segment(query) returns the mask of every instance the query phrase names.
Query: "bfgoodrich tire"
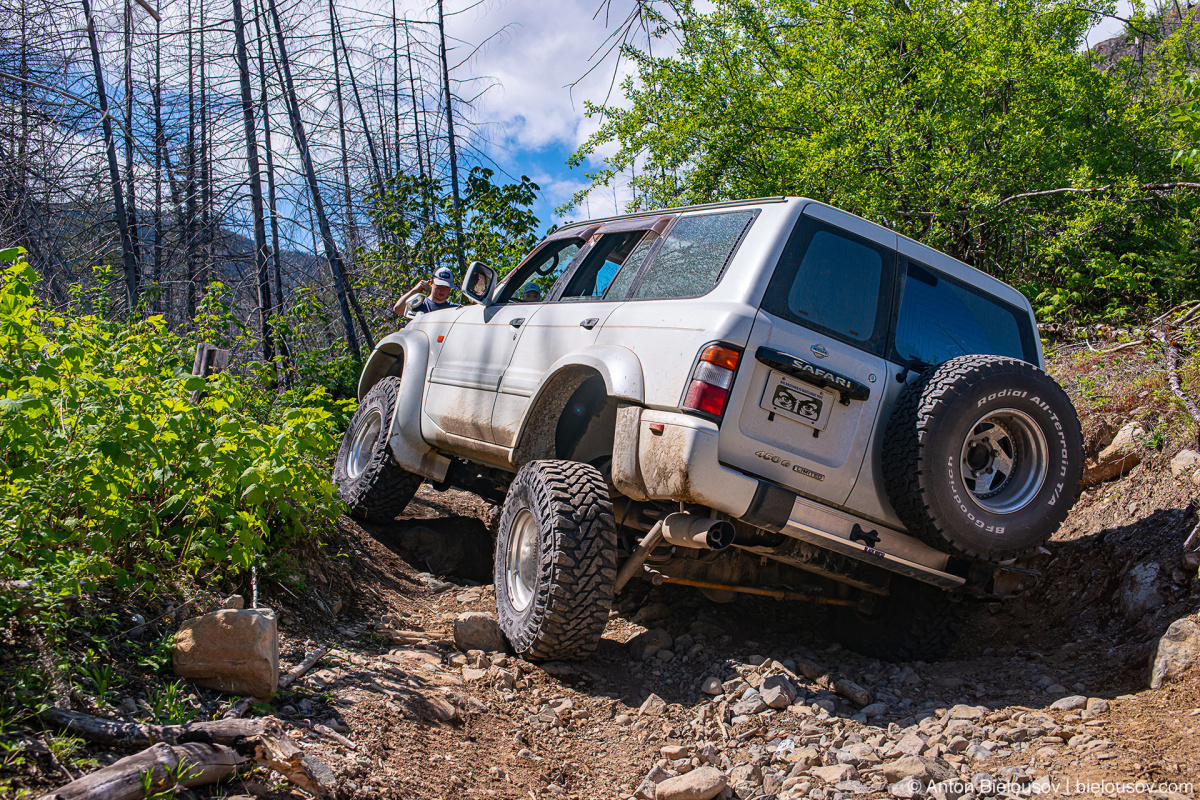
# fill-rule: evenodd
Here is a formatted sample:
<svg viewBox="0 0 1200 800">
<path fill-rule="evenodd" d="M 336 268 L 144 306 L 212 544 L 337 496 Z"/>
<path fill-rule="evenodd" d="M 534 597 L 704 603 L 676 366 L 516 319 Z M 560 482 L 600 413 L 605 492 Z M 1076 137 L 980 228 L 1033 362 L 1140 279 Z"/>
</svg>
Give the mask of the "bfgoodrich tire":
<svg viewBox="0 0 1200 800">
<path fill-rule="evenodd" d="M 890 661 L 937 660 L 944 656 L 958 640 L 966 614 L 965 603 L 941 590 L 900 576 L 893 576 L 888 596 L 873 598 L 873 606 L 866 610 L 855 607 L 830 607 L 831 633 L 846 647 L 869 657 Z"/>
<path fill-rule="evenodd" d="M 421 484 L 422 477 L 405 470 L 394 463 L 387 448 L 387 436 L 399 392 L 400 378 L 388 376 L 375 385 L 363 399 L 352 419 L 338 451 L 334 467 L 333 480 L 342 499 L 348 507 L 352 516 L 375 523 L 391 522 L 404 510 Z"/>
<path fill-rule="evenodd" d="M 611 607 L 616 571 L 616 535 L 612 508 L 604 478 L 596 468 L 585 463 L 560 460 L 533 461 L 523 466 L 510 486 L 502 510 L 495 556 L 495 591 L 500 628 L 517 654 L 530 660 L 580 660 L 591 654 L 601 638 Z"/>
<path fill-rule="evenodd" d="M 1080 424 L 1069 398 L 1053 379 L 1028 362 L 995 356 L 973 355 L 952 359 L 928 371 L 904 391 L 888 424 L 883 447 L 885 489 L 898 515 L 909 531 L 930 545 L 973 558 L 1001 561 L 1028 553 L 1044 543 L 1059 527 L 1078 496 L 1083 463 Z"/>
</svg>

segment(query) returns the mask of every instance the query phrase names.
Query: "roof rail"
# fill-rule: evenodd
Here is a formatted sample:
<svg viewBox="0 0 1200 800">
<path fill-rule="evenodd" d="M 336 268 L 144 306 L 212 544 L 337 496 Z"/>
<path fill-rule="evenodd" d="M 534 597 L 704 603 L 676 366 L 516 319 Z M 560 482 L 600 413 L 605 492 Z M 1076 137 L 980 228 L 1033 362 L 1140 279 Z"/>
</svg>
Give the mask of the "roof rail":
<svg viewBox="0 0 1200 800">
<path fill-rule="evenodd" d="M 681 212 L 724 208 L 767 203 L 781 203 L 793 198 L 785 196 L 770 196 L 765 197 L 682 206 L 642 211 L 619 215 L 575 221 L 563 224 L 560 230 L 576 226 L 607 222 L 620 219 L 633 218 Z"/>
</svg>

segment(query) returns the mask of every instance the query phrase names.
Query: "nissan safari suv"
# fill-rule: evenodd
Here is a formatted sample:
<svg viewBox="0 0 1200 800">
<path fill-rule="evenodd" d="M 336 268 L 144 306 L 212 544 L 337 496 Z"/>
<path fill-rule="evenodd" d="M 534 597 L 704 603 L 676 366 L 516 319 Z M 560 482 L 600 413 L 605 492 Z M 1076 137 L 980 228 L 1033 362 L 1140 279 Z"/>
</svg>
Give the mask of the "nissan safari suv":
<svg viewBox="0 0 1200 800">
<path fill-rule="evenodd" d="M 1046 372 L 1030 303 L 1015 289 L 931 248 L 833 207 L 804 198 L 770 198 L 655 211 L 568 225 L 546 238 L 497 285 L 495 271 L 477 262 L 468 269 L 461 288 L 474 304 L 422 315 L 378 345 L 363 370 L 358 390 L 361 401 L 336 458 L 334 481 L 353 514 L 379 523 L 394 520 L 422 484 L 466 489 L 503 506 L 494 557 L 498 622 L 516 653 L 531 659 L 583 659 L 600 640 L 613 600 L 634 579 L 693 586 L 719 602 L 746 592 L 828 605 L 835 634 L 854 650 L 885 659 L 933 659 L 954 644 L 968 598 L 1000 598 L 1029 587 L 1041 576 L 1020 561 L 1050 538 L 1077 498 L 1082 466 L 1080 426 L 1068 397 Z M 541 287 L 541 300 L 522 301 L 528 283 Z"/>
</svg>

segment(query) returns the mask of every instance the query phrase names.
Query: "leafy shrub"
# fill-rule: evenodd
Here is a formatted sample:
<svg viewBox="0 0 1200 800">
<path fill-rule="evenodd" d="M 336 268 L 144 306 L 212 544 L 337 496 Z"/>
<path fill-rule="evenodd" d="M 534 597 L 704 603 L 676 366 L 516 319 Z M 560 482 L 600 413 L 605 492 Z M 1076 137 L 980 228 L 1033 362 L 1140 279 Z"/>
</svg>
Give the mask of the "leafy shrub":
<svg viewBox="0 0 1200 800">
<path fill-rule="evenodd" d="M 328 460 L 352 403 L 334 401 L 322 388 L 278 392 L 267 367 L 257 364 L 204 379 L 189 375 L 192 344 L 167 330 L 160 317 L 115 322 L 88 315 L 72 317 L 52 313 L 40 305 L 33 290 L 39 276 L 12 251 L 6 251 L 0 286 L 0 579 L 25 579 L 54 592 L 77 591 L 104 581 L 126 588 L 156 581 L 163 571 L 194 573 L 211 562 L 230 575 L 271 562 L 272 556 L 298 537 L 314 535 L 335 519 L 340 507 L 328 478 Z M 204 392 L 195 404 L 189 399 L 195 391 Z"/>
</svg>

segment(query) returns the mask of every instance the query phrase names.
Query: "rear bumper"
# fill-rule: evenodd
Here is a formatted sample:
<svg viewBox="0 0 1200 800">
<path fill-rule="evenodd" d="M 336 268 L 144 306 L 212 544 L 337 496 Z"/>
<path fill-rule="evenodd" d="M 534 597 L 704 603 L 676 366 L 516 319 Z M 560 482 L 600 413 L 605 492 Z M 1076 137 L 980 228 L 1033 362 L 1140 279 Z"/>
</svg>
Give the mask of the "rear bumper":
<svg viewBox="0 0 1200 800">
<path fill-rule="evenodd" d="M 950 557 L 901 531 L 894 530 L 809 499 L 721 464 L 718 458 L 718 428 L 714 422 L 686 414 L 623 405 L 618 408 L 612 475 L 616 489 L 635 500 L 669 500 L 703 505 L 760 528 L 780 532 L 794 541 L 779 547 L 780 560 L 791 561 L 788 552 L 799 541 L 946 589 L 960 588 L 965 579 L 946 572 Z M 767 547 L 754 550 L 770 557 Z"/>
</svg>

